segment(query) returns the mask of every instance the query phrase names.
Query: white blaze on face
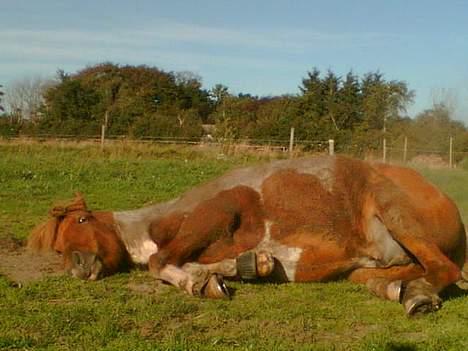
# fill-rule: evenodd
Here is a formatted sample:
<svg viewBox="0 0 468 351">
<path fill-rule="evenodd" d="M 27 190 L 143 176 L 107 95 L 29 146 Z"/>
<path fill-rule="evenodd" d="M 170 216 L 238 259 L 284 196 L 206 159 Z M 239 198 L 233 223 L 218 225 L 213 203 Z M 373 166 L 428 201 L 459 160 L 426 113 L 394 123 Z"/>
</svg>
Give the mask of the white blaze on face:
<svg viewBox="0 0 468 351">
<path fill-rule="evenodd" d="M 289 247 L 278 242 L 271 238 L 271 227 L 273 223 L 270 221 L 265 221 L 265 235 L 263 239 L 259 244 L 256 249 L 259 250 L 264 250 L 270 252 L 281 264 L 284 270 L 289 281 L 295 281 L 295 276 L 297 264 L 301 256 L 303 250 L 301 248 L 293 247 Z"/>
<path fill-rule="evenodd" d="M 147 264 L 149 260 L 150 256 L 158 252 L 158 246 L 149 238 L 143 241 L 139 242 L 138 241 L 138 245 L 127 247 L 129 253 L 133 262 L 139 264 Z"/>
</svg>

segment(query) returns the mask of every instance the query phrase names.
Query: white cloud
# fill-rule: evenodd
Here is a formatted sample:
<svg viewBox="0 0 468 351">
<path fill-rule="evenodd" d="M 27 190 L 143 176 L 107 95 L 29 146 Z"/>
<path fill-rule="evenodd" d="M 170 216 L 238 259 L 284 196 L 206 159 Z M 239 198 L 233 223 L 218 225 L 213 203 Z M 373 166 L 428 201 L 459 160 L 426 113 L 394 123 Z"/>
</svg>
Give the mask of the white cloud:
<svg viewBox="0 0 468 351">
<path fill-rule="evenodd" d="M 294 30 L 272 29 L 268 31 L 260 30 L 236 29 L 229 29 L 187 24 L 162 20 L 156 21 L 151 25 L 143 29 L 131 30 L 119 29 L 108 31 L 91 31 L 69 30 L 65 31 L 43 30 L 38 31 L 7 29 L 0 31 L 0 39 L 3 51 L 8 55 L 17 55 L 31 58 L 35 57 L 47 59 L 73 59 L 85 57 L 89 59 L 96 55 L 108 52 L 115 53 L 126 53 L 131 56 L 131 50 L 143 50 L 171 52 L 178 55 L 186 55 L 180 50 L 188 45 L 193 44 L 192 51 L 230 51 L 230 56 L 243 57 L 252 57 L 255 53 L 265 50 L 280 50 L 300 53 L 308 49 L 317 49 L 324 46 L 333 47 L 339 47 L 353 45 L 360 43 L 377 43 L 387 36 L 379 33 L 338 34 L 334 33 L 323 33 L 306 30 Z M 269 59 L 262 56 L 262 60 L 266 61 Z"/>
<path fill-rule="evenodd" d="M 144 64 L 153 65 L 166 70 L 188 70 L 196 72 L 209 79 L 210 73 L 224 71 L 228 76 L 237 71 L 250 72 L 264 72 L 264 76 L 272 77 L 291 72 L 291 66 L 306 68 L 304 62 L 309 57 L 327 50 L 348 48 L 352 46 L 373 45 L 383 42 L 382 37 L 391 38 L 383 34 L 377 33 L 323 33 L 310 30 L 272 28 L 268 30 L 255 30 L 244 28 L 231 29 L 180 23 L 156 19 L 153 23 L 137 29 L 120 28 L 105 31 L 75 30 L 30 30 L 10 28 L 0 30 L 0 40 L 2 47 L 0 58 L 0 77 L 3 81 L 16 79 L 28 74 L 52 74 L 59 68 L 72 72 L 85 66 L 105 61 L 110 61 L 123 64 Z M 251 90 L 256 83 L 261 91 L 264 84 L 252 77 L 244 78 Z M 212 76 L 211 80 L 225 81 L 226 77 L 218 76 Z M 276 90 L 270 81 L 267 93 L 271 90 Z"/>
</svg>

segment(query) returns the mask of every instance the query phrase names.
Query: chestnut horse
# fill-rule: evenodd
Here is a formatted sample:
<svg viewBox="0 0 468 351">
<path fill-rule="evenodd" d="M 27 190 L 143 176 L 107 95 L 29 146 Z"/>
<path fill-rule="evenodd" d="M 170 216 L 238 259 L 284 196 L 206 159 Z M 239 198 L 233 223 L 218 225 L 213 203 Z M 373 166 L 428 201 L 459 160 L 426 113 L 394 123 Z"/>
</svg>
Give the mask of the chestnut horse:
<svg viewBox="0 0 468 351">
<path fill-rule="evenodd" d="M 343 278 L 359 283 L 365 283 L 375 295 L 401 303 L 409 315 L 437 310 L 441 305 L 439 291 L 456 282 L 468 278 L 468 269 L 463 270 L 466 253 L 466 233 L 457 208 L 453 202 L 414 170 L 382 164 L 373 164 L 344 157 L 317 156 L 308 158 L 276 161 L 267 164 L 234 170 L 214 180 L 191 190 L 174 200 L 135 210 L 114 212 L 90 211 L 79 194 L 71 204 L 53 209 L 49 220 L 33 231 L 28 242 L 29 247 L 36 250 L 51 249 L 63 255 L 65 269 L 75 277 L 92 280 L 121 271 L 134 265 L 147 265 L 152 276 L 175 286 L 192 295 L 219 298 L 229 294 L 223 279 L 264 279 L 296 282 L 325 281 Z"/>
</svg>

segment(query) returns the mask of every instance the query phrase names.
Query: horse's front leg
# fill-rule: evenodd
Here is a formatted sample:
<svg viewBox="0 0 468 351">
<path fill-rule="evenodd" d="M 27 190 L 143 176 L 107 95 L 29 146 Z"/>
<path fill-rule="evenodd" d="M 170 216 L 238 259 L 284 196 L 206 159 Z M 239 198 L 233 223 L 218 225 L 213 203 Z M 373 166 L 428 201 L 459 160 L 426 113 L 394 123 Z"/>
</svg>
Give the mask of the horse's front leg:
<svg viewBox="0 0 468 351">
<path fill-rule="evenodd" d="M 225 298 L 229 297 L 229 291 L 223 281 L 223 277 L 229 278 L 252 279 L 268 276 L 273 271 L 274 265 L 273 257 L 269 252 L 263 251 L 256 252 L 252 251 L 248 251 L 233 259 L 226 259 L 219 262 L 208 264 L 203 264 L 192 262 L 186 263 L 181 268 L 171 264 L 167 264 L 162 268 L 157 268 L 158 259 L 155 253 L 150 260 L 150 270 L 155 278 L 165 281 L 185 291 L 191 295 L 212 298 Z"/>
<path fill-rule="evenodd" d="M 155 278 L 166 282 L 185 291 L 188 295 L 212 298 L 229 298 L 229 291 L 224 283 L 222 275 L 213 272 L 204 265 L 188 263 L 181 268 L 171 264 L 167 264 L 162 267 L 158 267 L 156 254 L 150 257 L 149 266 L 150 272 Z M 229 271 L 225 271 L 225 273 L 229 273 Z"/>
<path fill-rule="evenodd" d="M 251 224 L 262 214 L 258 208 L 259 196 L 253 189 L 240 186 L 221 192 L 213 198 L 202 202 L 186 215 L 172 239 L 155 254 L 150 257 L 149 268 L 154 277 L 165 281 L 184 290 L 190 294 L 205 296 L 209 294 L 208 289 L 211 284 L 219 291 L 224 289 L 223 276 L 235 277 L 239 272 L 240 277 L 244 276 L 243 271 L 244 267 L 235 256 L 242 256 L 242 251 L 235 242 L 235 232 L 244 225 L 243 221 L 246 217 L 247 224 Z M 193 264 L 206 249 L 219 240 L 224 240 L 227 244 L 217 249 L 224 250 L 218 255 L 221 259 L 216 263 L 197 265 Z M 255 263 L 262 262 L 262 255 L 255 255 L 256 259 Z M 254 236 L 252 248 L 259 239 Z M 190 262 L 193 265 L 185 265 Z M 158 230 L 157 225 L 154 230 Z"/>
</svg>

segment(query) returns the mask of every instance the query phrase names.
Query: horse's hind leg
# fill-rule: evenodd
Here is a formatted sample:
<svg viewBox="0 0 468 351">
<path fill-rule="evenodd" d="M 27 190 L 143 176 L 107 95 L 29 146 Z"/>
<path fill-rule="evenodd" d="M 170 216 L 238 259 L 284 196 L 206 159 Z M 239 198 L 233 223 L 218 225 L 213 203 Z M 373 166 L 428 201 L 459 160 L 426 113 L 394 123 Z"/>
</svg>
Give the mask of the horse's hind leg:
<svg viewBox="0 0 468 351">
<path fill-rule="evenodd" d="M 359 283 L 365 283 L 371 292 L 380 297 L 394 301 L 400 302 L 404 307 L 408 315 L 412 315 L 429 312 L 439 309 L 441 305 L 441 300 L 433 286 L 424 277 L 424 268 L 417 264 L 410 264 L 405 266 L 397 266 L 386 268 L 362 269 L 358 269 L 352 272 L 348 278 L 351 281 Z"/>
<path fill-rule="evenodd" d="M 436 295 L 443 289 L 459 280 L 461 276 L 460 268 L 445 255 L 437 244 L 434 233 L 427 226 L 405 197 L 395 188 L 390 191 L 374 193 L 375 197 L 370 206 L 374 206 L 375 214 L 383 223 L 394 240 L 411 255 L 420 267 L 421 273 L 415 276 L 410 274 L 400 276 L 405 290 L 400 298 L 408 314 L 437 310 L 440 306 L 440 298 Z"/>
<path fill-rule="evenodd" d="M 443 254 L 439 248 L 435 244 L 420 238 L 404 234 L 394 234 L 395 239 L 412 254 L 423 269 L 423 273 L 418 278 L 410 280 L 404 277 L 403 285 L 405 289 L 402 294 L 401 301 L 405 308 L 408 314 L 413 314 L 438 310 L 441 305 L 441 301 L 437 294 L 443 289 L 459 280 L 461 275 L 460 270 L 448 257 Z"/>
</svg>

